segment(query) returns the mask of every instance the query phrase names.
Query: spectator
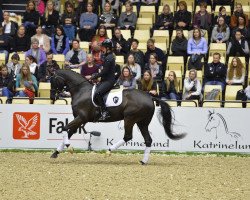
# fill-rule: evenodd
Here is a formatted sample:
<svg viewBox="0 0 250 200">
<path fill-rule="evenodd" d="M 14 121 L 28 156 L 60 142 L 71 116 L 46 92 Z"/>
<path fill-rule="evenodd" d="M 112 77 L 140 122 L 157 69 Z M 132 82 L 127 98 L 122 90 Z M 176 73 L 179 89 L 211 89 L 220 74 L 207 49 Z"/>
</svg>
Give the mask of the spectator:
<svg viewBox="0 0 250 200">
<path fill-rule="evenodd" d="M 29 65 L 30 71 L 30 73 L 34 75 L 37 79 L 38 75 L 38 68 L 36 59 L 31 55 L 28 55 L 25 59 L 25 63 L 28 67 Z"/>
<path fill-rule="evenodd" d="M 118 23 L 118 28 L 129 30 L 131 30 L 131 34 L 133 35 L 135 28 L 137 20 L 137 16 L 135 12 L 133 12 L 133 6 L 131 2 L 127 1 L 125 4 L 126 10 L 120 14 L 120 17 Z"/>
<path fill-rule="evenodd" d="M 123 37 L 121 33 L 121 30 L 119 28 L 115 28 L 114 33 L 114 35 L 112 39 L 113 44 L 114 48 L 114 51 L 115 55 L 121 55 L 126 56 L 129 50 L 129 44 Z"/>
<path fill-rule="evenodd" d="M 191 69 L 189 72 L 189 77 L 184 80 L 184 87 L 183 100 L 195 100 L 193 99 L 200 100 L 201 98 L 201 84 L 199 80 L 197 78 L 197 71 L 195 69 Z"/>
<path fill-rule="evenodd" d="M 166 88 L 164 92 L 165 96 L 164 94 L 163 99 L 177 100 L 181 99 L 180 98 L 179 93 L 178 95 L 179 91 L 179 87 L 178 80 L 177 81 L 176 73 L 173 71 L 169 71 L 168 76 L 165 82 L 166 84 Z"/>
<path fill-rule="evenodd" d="M 65 64 L 67 68 L 79 68 L 86 63 L 86 52 L 81 49 L 80 48 L 79 44 L 79 40 L 75 39 L 72 42 L 72 48 L 66 55 L 65 60 Z"/>
<path fill-rule="evenodd" d="M 98 16 L 94 13 L 93 12 L 93 4 L 89 3 L 87 5 L 87 12 L 81 14 L 80 21 L 80 29 L 78 33 L 79 37 L 81 41 L 86 41 L 90 42 L 94 35 L 95 35 L 95 31 L 97 26 L 98 20 Z"/>
<path fill-rule="evenodd" d="M 32 55 L 36 60 L 39 67 L 46 59 L 46 55 L 44 50 L 40 48 L 39 47 L 39 40 L 36 38 L 32 38 L 31 41 L 31 49 L 30 49 L 25 53 L 25 57 L 29 56 L 27 55 Z"/>
<path fill-rule="evenodd" d="M 36 10 L 39 12 L 40 16 L 43 16 L 45 11 L 45 4 L 43 0 L 34 0 L 36 5 Z"/>
<path fill-rule="evenodd" d="M 91 80 L 90 79 L 92 75 L 93 74 L 94 74 L 99 72 L 99 68 L 94 62 L 94 58 L 92 54 L 88 54 L 87 57 L 87 62 L 82 66 L 81 71 L 81 75 L 87 79 L 87 80 Z"/>
<path fill-rule="evenodd" d="M 93 14 L 94 12 L 97 16 L 99 12 L 99 1 L 97 0 L 78 0 L 79 3 L 76 11 L 77 15 L 77 19 L 80 19 L 82 13 L 88 12 L 87 9 L 87 4 L 89 4 L 89 3 L 93 5 Z"/>
<path fill-rule="evenodd" d="M 31 74 L 30 69 L 28 65 L 24 64 L 21 69 L 21 73 L 17 75 L 16 82 L 16 89 L 17 89 L 21 90 L 17 92 L 16 95 L 16 96 L 23 97 L 29 97 L 31 101 L 35 96 L 35 92 L 39 89 L 38 88 L 37 80 L 35 76 Z"/>
<path fill-rule="evenodd" d="M 98 65 L 96 66 L 101 67 L 103 63 L 103 58 L 101 49 L 101 45 L 100 44 L 99 45 L 97 41 L 93 41 L 91 47 L 91 53 L 93 56 L 94 61 L 95 65 Z"/>
<path fill-rule="evenodd" d="M 125 66 L 126 67 L 123 67 L 121 74 L 118 80 L 118 83 L 123 86 L 124 89 L 135 89 L 136 87 L 136 80 L 134 76 L 133 76 L 131 71 L 129 67 Z"/>
<path fill-rule="evenodd" d="M 245 14 L 244 13 L 242 8 L 242 4 L 241 3 L 237 3 L 236 5 L 236 9 L 234 13 L 231 17 L 230 25 L 232 29 L 236 27 L 237 25 L 239 15 L 240 16 L 244 16 L 245 18 L 246 25 L 248 28 L 248 16 Z"/>
<path fill-rule="evenodd" d="M 151 95 L 151 96 L 156 97 L 158 96 L 157 91 L 157 85 L 152 76 L 150 71 L 148 70 L 147 70 L 143 73 L 143 77 L 139 86 L 139 89 L 146 92 Z"/>
<path fill-rule="evenodd" d="M 144 64 L 145 66 L 144 62 L 145 58 L 144 60 L 144 53 L 140 50 L 138 49 L 139 41 L 136 39 L 132 39 L 131 44 L 131 49 L 128 54 L 133 54 L 134 56 L 135 63 L 138 63 L 140 65 L 141 69 L 144 69 Z"/>
<path fill-rule="evenodd" d="M 118 20 L 116 15 L 112 13 L 111 7 L 111 3 L 110 2 L 106 2 L 104 6 L 104 11 L 102 15 L 100 16 L 99 20 L 100 26 L 104 26 L 108 29 L 112 29 L 113 30 L 116 25 Z M 104 0 L 103 2 L 105 2 Z"/>
<path fill-rule="evenodd" d="M 17 74 L 20 74 L 21 66 L 20 62 L 19 64 L 20 59 L 19 55 L 16 53 L 11 56 L 11 61 L 8 63 L 7 64 L 8 69 L 8 73 L 11 74 L 14 79 L 16 79 Z"/>
<path fill-rule="evenodd" d="M 126 62 L 125 67 L 128 67 L 130 70 L 130 72 L 137 82 L 138 81 L 141 79 L 141 68 L 139 64 L 135 62 L 135 58 L 133 54 L 129 54 L 127 60 L 127 64 Z"/>
<path fill-rule="evenodd" d="M 39 68 L 38 73 L 38 78 L 39 82 L 50 82 L 51 78 L 60 67 L 59 66 L 55 60 L 53 60 L 53 54 L 51 52 L 47 52 L 49 53 L 46 53 L 46 57 L 47 59 L 44 63 L 43 62 Z"/>
<path fill-rule="evenodd" d="M 9 100 L 9 98 L 13 97 L 13 93 L 14 83 L 13 77 L 8 73 L 8 69 L 6 65 L 2 66 L 0 76 L 0 96 L 6 96 Z"/>
<path fill-rule="evenodd" d="M 34 1 L 33 0 L 29 0 L 26 7 L 26 10 L 23 15 L 23 24 L 28 32 L 29 34 L 30 32 L 29 36 L 31 36 L 35 34 L 35 29 L 39 22 L 40 16 L 38 11 L 36 11 L 36 6 Z"/>
<path fill-rule="evenodd" d="M 225 43 L 229 40 L 230 34 L 230 29 L 225 22 L 225 18 L 223 17 L 219 17 L 218 20 L 218 25 L 215 25 L 212 31 L 211 42 L 221 43 Z"/>
<path fill-rule="evenodd" d="M 210 32 L 212 21 L 211 14 L 208 13 L 206 9 L 207 9 L 207 3 L 205 2 L 201 2 L 200 5 L 200 9 L 194 16 L 193 26 L 194 28 L 198 28 L 206 30 L 209 32 Z"/>
<path fill-rule="evenodd" d="M 162 50 L 156 47 L 155 46 L 155 40 L 153 39 L 149 39 L 147 42 L 147 52 L 145 54 L 145 63 L 149 62 L 149 60 L 151 53 L 155 53 L 156 54 L 158 59 L 158 63 L 162 65 L 163 69 L 161 70 L 165 71 L 166 61 L 166 57 Z"/>
<path fill-rule="evenodd" d="M 99 26 L 98 30 L 97 35 L 94 36 L 92 40 L 93 43 L 95 41 L 99 44 L 97 45 L 101 45 L 101 43 L 106 39 L 108 39 L 106 27 L 101 25 L 102 26 Z"/>
<path fill-rule="evenodd" d="M 51 49 L 54 54 L 62 54 L 66 55 L 67 53 L 70 49 L 69 42 L 69 38 L 65 35 L 64 30 L 62 26 L 58 26 L 56 29 L 56 34 L 52 37 L 51 44 Z"/>
<path fill-rule="evenodd" d="M 226 8 L 223 6 L 222 5 L 219 9 L 219 13 L 218 15 L 214 17 L 213 21 L 213 25 L 218 24 L 219 20 L 218 22 L 219 17 L 223 17 L 224 19 L 224 21 L 227 25 L 228 27 L 230 24 L 231 17 L 230 16 L 226 14 Z"/>
<path fill-rule="evenodd" d="M 228 69 L 227 73 L 226 82 L 229 85 L 244 85 L 245 77 L 245 70 L 243 65 L 241 61 L 238 57 L 234 57 L 231 62 Z"/>
<path fill-rule="evenodd" d="M 56 28 L 59 24 L 59 13 L 56 9 L 55 11 L 54 1 L 52 0 L 48 0 L 46 6 L 45 12 L 41 19 L 41 23 L 44 31 L 46 35 L 47 34 L 50 38 L 55 32 L 55 26 Z"/>
<path fill-rule="evenodd" d="M 244 39 L 248 41 L 250 37 L 249 35 L 249 31 L 247 27 L 246 26 L 246 21 L 245 16 L 241 15 L 243 16 L 239 16 L 238 19 L 237 28 L 236 26 L 232 32 L 232 36 L 233 38 L 237 30 L 241 31 L 242 37 L 244 37 Z"/>
<path fill-rule="evenodd" d="M 119 12 L 117 12 L 119 8 L 120 2 L 119 0 L 102 0 L 102 9 L 105 10 L 106 3 L 108 2 L 111 6 L 111 11 L 116 14 Z"/>
<path fill-rule="evenodd" d="M 77 17 L 75 11 L 74 13 L 74 8 L 73 4 L 69 2 L 69 3 L 66 4 L 66 8 L 65 12 L 62 16 L 61 21 L 62 22 L 64 31 L 67 37 L 68 37 L 71 43 L 74 38 L 75 38 L 76 33 L 76 29 Z"/>
<path fill-rule="evenodd" d="M 172 13 L 168 4 L 165 4 L 163 7 L 162 13 L 158 16 L 155 24 L 155 28 L 153 29 L 158 30 L 169 30 L 172 34 L 173 26 L 173 22 L 174 20 L 173 13 Z"/>
<path fill-rule="evenodd" d="M 204 79 L 205 85 L 221 85 L 223 91 L 224 91 L 226 82 L 227 67 L 222 63 L 220 61 L 221 55 L 218 53 L 214 53 L 213 56 L 213 62 L 206 65 L 204 72 Z"/>
<path fill-rule="evenodd" d="M 15 52 L 25 52 L 29 50 L 31 44 L 31 40 L 29 36 L 26 33 L 25 27 L 22 25 L 20 26 L 19 27 L 17 33 L 13 38 L 12 51 Z"/>
<path fill-rule="evenodd" d="M 163 74 L 162 70 L 162 66 L 161 65 L 157 63 L 157 57 L 156 53 L 151 53 L 149 58 L 149 62 L 145 65 L 145 70 L 149 70 L 150 71 L 152 76 L 155 81 L 160 81 L 161 83 Z"/>
<path fill-rule="evenodd" d="M 9 37 L 3 33 L 3 27 L 0 27 L 0 53 L 4 53 L 5 55 L 5 62 L 7 62 L 9 53 L 9 45 L 10 47 Z"/>
<path fill-rule="evenodd" d="M 43 34 L 43 30 L 41 26 L 38 26 L 36 29 L 36 34 L 30 39 L 33 40 L 31 39 L 36 38 L 39 42 L 39 48 L 44 50 L 46 52 L 50 51 L 51 48 L 50 43 L 50 38 L 45 34 Z"/>
<path fill-rule="evenodd" d="M 186 60 L 187 54 L 187 44 L 188 42 L 186 38 L 183 33 L 183 30 L 181 29 L 177 29 L 176 32 L 176 36 L 174 40 L 172 42 L 171 49 L 174 57 L 175 56 L 183 56 Z"/>
<path fill-rule="evenodd" d="M 198 28 L 194 28 L 193 33 L 193 37 L 188 40 L 187 52 L 190 57 L 188 64 L 188 69 L 195 68 L 196 70 L 200 70 L 202 69 L 202 65 L 201 60 L 207 52 L 208 48 L 207 42 L 205 38 L 201 37 L 201 30 Z"/>
<path fill-rule="evenodd" d="M 238 56 L 238 57 L 242 56 L 246 57 L 246 60 L 249 60 L 247 59 L 249 56 L 249 51 L 248 42 L 242 36 L 241 32 L 240 30 L 236 30 L 234 38 L 230 41 L 227 50 L 227 55 L 230 56 Z"/>
<path fill-rule="evenodd" d="M 9 20 L 10 15 L 9 12 L 5 11 L 4 11 L 3 15 L 4 21 L 2 23 L 3 30 L 4 34 L 11 37 L 15 36 L 15 35 L 17 31 L 17 25 L 18 27 L 17 23 L 14 22 Z"/>
<path fill-rule="evenodd" d="M 187 12 L 187 5 L 185 1 L 181 1 L 177 4 L 179 5 L 179 10 L 175 13 L 174 18 L 174 20 L 176 28 L 180 28 L 182 29 L 189 30 L 191 23 L 191 14 L 188 10 Z"/>
</svg>

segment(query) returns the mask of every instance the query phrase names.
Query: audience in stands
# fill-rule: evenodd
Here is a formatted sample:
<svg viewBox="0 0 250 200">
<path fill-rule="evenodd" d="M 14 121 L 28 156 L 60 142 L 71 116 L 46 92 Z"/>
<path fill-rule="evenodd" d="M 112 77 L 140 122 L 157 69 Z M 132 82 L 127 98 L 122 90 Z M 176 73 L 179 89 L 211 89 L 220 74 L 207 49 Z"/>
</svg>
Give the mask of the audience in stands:
<svg viewBox="0 0 250 200">
<path fill-rule="evenodd" d="M 187 55 L 187 45 L 188 41 L 185 36 L 184 37 L 183 30 L 181 29 L 177 29 L 176 32 L 176 36 L 174 40 L 173 40 L 171 44 L 172 44 L 171 47 L 172 55 L 175 56 L 183 56 L 185 59 Z"/>
<path fill-rule="evenodd" d="M 92 38 L 95 34 L 95 31 L 97 27 L 98 20 L 98 16 L 94 13 L 93 12 L 93 5 L 92 3 L 88 3 L 87 6 L 87 12 L 81 14 L 80 21 L 80 29 L 78 32 L 79 37 L 81 41 L 86 41 L 90 42 Z"/>
<path fill-rule="evenodd" d="M 163 7 L 162 13 L 157 17 L 156 22 L 154 28 L 156 30 L 169 30 L 171 33 L 174 27 L 174 20 L 173 13 L 172 13 L 168 4 L 165 4 Z"/>
<path fill-rule="evenodd" d="M 213 25 L 217 24 L 219 23 L 218 19 L 221 17 L 223 17 L 225 22 L 229 27 L 230 25 L 230 23 L 231 17 L 225 13 L 227 12 L 225 7 L 223 6 L 222 5 L 219 9 L 219 14 L 215 16 L 214 15 Z"/>
<path fill-rule="evenodd" d="M 162 66 L 158 63 L 157 62 L 158 59 L 156 53 L 151 53 L 149 57 L 149 59 L 148 63 L 145 64 L 145 70 L 149 70 L 150 71 L 152 76 L 155 81 L 157 81 L 161 82 L 162 80 L 163 73 L 162 68 Z"/>
<path fill-rule="evenodd" d="M 238 23 L 238 20 L 239 16 L 244 16 L 245 18 L 247 28 L 248 26 L 248 17 L 243 11 L 242 5 L 241 3 L 237 3 L 236 5 L 236 9 L 231 17 L 230 25 L 232 29 L 236 27 Z"/>
<path fill-rule="evenodd" d="M 10 45 L 10 40 L 8 36 L 3 33 L 3 27 L 0 27 L 0 53 L 4 53 L 5 55 L 5 62 L 7 62 L 9 53 Z"/>
<path fill-rule="evenodd" d="M 27 55 L 29 56 L 26 56 L 25 60 L 25 64 L 28 66 L 29 66 L 31 74 L 33 74 L 37 79 L 38 75 L 38 68 L 36 59 L 31 55 Z"/>
<path fill-rule="evenodd" d="M 121 55 L 126 56 L 129 50 L 129 43 L 124 39 L 122 33 L 121 35 L 121 30 L 119 28 L 115 28 L 114 32 L 114 36 L 112 38 L 113 45 L 114 47 L 114 51 L 115 55 Z"/>
<path fill-rule="evenodd" d="M 76 32 L 76 28 L 77 18 L 76 14 L 74 10 L 74 5 L 70 2 L 66 4 L 66 8 L 64 13 L 62 15 L 61 19 L 61 23 L 62 23 L 65 34 L 69 39 L 71 41 L 75 38 Z"/>
<path fill-rule="evenodd" d="M 38 39 L 39 43 L 39 48 L 44 50 L 46 52 L 50 51 L 51 47 L 50 42 L 50 38 L 45 34 L 43 34 L 43 30 L 41 26 L 37 26 L 36 30 L 36 34 L 35 35 L 31 37 L 31 41 L 34 38 Z"/>
<path fill-rule="evenodd" d="M 197 71 L 195 69 L 191 69 L 189 72 L 189 77 L 187 77 L 184 81 L 184 90 L 182 98 L 184 100 L 201 100 L 201 84 L 199 80 L 197 78 Z"/>
<path fill-rule="evenodd" d="M 229 85 L 244 85 L 245 77 L 245 69 L 242 62 L 241 61 L 238 57 L 234 57 L 229 65 L 228 71 L 227 72 L 226 83 Z"/>
<path fill-rule="evenodd" d="M 227 68 L 224 64 L 220 62 L 221 57 L 220 53 L 214 53 L 213 55 L 213 59 L 212 63 L 208 63 L 205 67 L 204 74 L 204 84 L 207 85 L 221 85 L 223 91 L 225 88 L 226 82 Z"/>
<path fill-rule="evenodd" d="M 21 66 L 20 62 L 19 64 L 20 59 L 19 55 L 16 53 L 14 53 L 11 57 L 11 61 L 7 63 L 8 71 L 9 75 L 10 73 L 15 80 L 18 73 L 19 74 L 20 74 Z"/>
<path fill-rule="evenodd" d="M 36 78 L 30 71 L 30 69 L 28 65 L 26 64 L 24 64 L 21 69 L 21 70 L 20 74 L 17 75 L 16 80 L 16 89 L 17 91 L 16 96 L 23 97 L 28 97 L 31 99 L 35 97 L 35 93 L 38 89 L 37 79 Z"/>
<path fill-rule="evenodd" d="M 244 37 L 245 40 L 249 40 L 250 36 L 249 35 L 249 31 L 247 26 L 246 28 L 246 21 L 245 16 L 239 16 L 238 18 L 238 22 L 236 27 L 235 27 L 232 32 L 232 36 L 233 38 L 237 30 L 241 31 L 242 37 Z"/>
<path fill-rule="evenodd" d="M 35 59 L 37 62 L 38 66 L 40 66 L 46 59 L 46 55 L 45 51 L 41 48 L 39 48 L 39 40 L 36 38 L 32 38 L 31 41 L 31 49 L 30 49 L 25 53 L 25 57 L 29 56 L 27 55 L 32 55 Z"/>
<path fill-rule="evenodd" d="M 146 92 L 152 96 L 156 97 L 158 96 L 157 89 L 157 85 L 152 76 L 150 71 L 149 70 L 145 70 L 147 71 L 144 71 L 143 76 L 141 80 L 141 83 L 139 85 L 139 89 Z"/>
<path fill-rule="evenodd" d="M 120 5 L 120 1 L 118 0 L 102 0 L 102 9 L 105 10 L 106 3 L 108 2 L 111 6 L 111 12 L 115 14 L 119 13 L 118 12 L 119 7 Z"/>
<path fill-rule="evenodd" d="M 55 54 L 62 54 L 66 55 L 67 53 L 70 49 L 69 42 L 69 38 L 65 35 L 64 30 L 62 26 L 58 26 L 56 29 L 56 32 L 54 36 L 52 36 L 51 45 L 51 51 Z"/>
<path fill-rule="evenodd" d="M 91 45 L 91 54 L 93 55 L 94 63 L 99 67 L 101 67 L 103 63 L 104 59 L 103 61 L 103 55 L 101 50 L 101 46 L 97 41 L 93 41 Z"/>
<path fill-rule="evenodd" d="M 131 42 L 131 48 L 128 54 L 132 54 L 134 55 L 135 63 L 138 63 L 140 65 L 141 69 L 144 69 L 144 64 L 145 66 L 144 62 L 145 58 L 143 57 L 145 57 L 143 52 L 142 51 L 138 49 L 139 41 L 136 39 L 132 39 Z"/>
<path fill-rule="evenodd" d="M 36 5 L 36 10 L 39 12 L 40 16 L 44 16 L 43 15 L 45 11 L 45 5 L 44 0 L 34 0 L 34 1 Z"/>
<path fill-rule="evenodd" d="M 43 63 L 40 66 L 38 72 L 38 78 L 39 82 L 50 82 L 51 78 L 60 67 L 59 66 L 55 60 L 53 60 L 53 54 L 50 52 L 49 52 L 45 54 L 47 55 L 46 56 L 47 60 Z"/>
<path fill-rule="evenodd" d="M 201 70 L 202 69 L 202 65 L 201 60 L 207 53 L 208 49 L 208 45 L 206 39 L 203 37 L 201 37 L 201 30 L 198 28 L 194 28 L 193 33 L 193 37 L 188 40 L 187 51 L 188 55 L 190 55 L 190 58 L 188 64 L 188 69 L 192 69 L 193 68 L 197 70 Z"/>
<path fill-rule="evenodd" d="M 106 3 L 104 4 L 104 8 L 103 12 L 99 18 L 99 22 L 100 26 L 104 26 L 108 29 L 112 29 L 113 31 L 114 27 L 116 27 L 118 20 L 117 16 L 112 12 L 111 7 L 111 3 L 109 1 L 105 2 L 105 1 L 102 1 Z"/>
<path fill-rule="evenodd" d="M 13 38 L 11 50 L 14 52 L 25 52 L 29 50 L 30 48 L 31 43 L 31 39 L 29 35 L 27 34 L 26 33 L 25 27 L 22 25 L 20 26 L 19 27 L 17 33 Z"/>
<path fill-rule="evenodd" d="M 102 25 L 100 25 L 97 32 L 97 35 L 94 36 L 92 40 L 92 42 L 97 42 L 99 46 L 100 44 L 101 46 L 101 43 L 106 39 L 108 39 L 106 27 Z"/>
<path fill-rule="evenodd" d="M 136 64 L 134 54 L 129 54 L 127 60 L 127 61 L 124 67 L 128 67 L 130 70 L 130 72 L 137 82 L 138 81 L 141 79 L 141 67 L 137 62 Z"/>
<path fill-rule="evenodd" d="M 200 5 L 200 10 L 194 15 L 193 26 L 194 28 L 198 28 L 206 30 L 209 32 L 210 32 L 212 21 L 212 17 L 210 13 L 208 13 L 207 8 L 207 3 L 205 2 L 201 2 Z"/>
<path fill-rule="evenodd" d="M 14 91 L 13 92 L 14 86 L 14 81 L 13 77 L 8 71 L 8 70 L 7 66 L 3 65 L 1 68 L 0 79 L 0 96 L 6 96 L 9 100 L 9 98 L 13 97 Z"/>
<path fill-rule="evenodd" d="M 81 75 L 87 79 L 87 80 L 91 80 L 90 79 L 93 73 L 94 74 L 99 72 L 99 66 L 96 65 L 94 61 L 94 58 L 92 54 L 88 54 L 87 57 L 87 61 L 81 68 Z"/>
<path fill-rule="evenodd" d="M 133 6 L 131 2 L 129 1 L 128 0 L 125 4 L 125 8 L 126 8 L 125 12 L 122 12 L 120 15 L 118 22 L 118 28 L 129 30 L 131 30 L 131 34 L 133 34 L 135 29 L 137 20 L 137 16 L 135 12 L 133 10 Z"/>
<path fill-rule="evenodd" d="M 214 26 L 213 30 L 212 31 L 211 42 L 221 43 L 225 43 L 228 42 L 228 41 L 230 37 L 230 29 L 226 23 L 225 22 L 225 18 L 223 17 L 219 17 L 218 20 L 218 24 Z"/>
<path fill-rule="evenodd" d="M 99 12 L 99 1 L 97 0 L 78 0 L 79 3 L 77 8 L 76 9 L 78 21 L 80 18 L 82 13 L 84 13 L 88 12 L 87 10 L 87 6 L 89 3 L 93 5 L 93 14 L 94 12 L 97 16 Z"/>
<path fill-rule="evenodd" d="M 8 36 L 13 37 L 16 35 L 18 25 L 17 24 L 17 23 L 10 20 L 10 13 L 6 11 L 4 11 L 3 16 L 4 21 L 2 23 L 3 30 L 4 34 Z"/>
<path fill-rule="evenodd" d="M 187 3 L 185 1 L 181 1 L 178 3 L 179 9 L 175 14 L 174 16 L 175 28 L 179 28 L 187 30 L 189 30 L 191 25 L 191 14 L 188 10 L 187 12 Z"/>
<path fill-rule="evenodd" d="M 118 80 L 119 85 L 122 85 L 124 89 L 135 89 L 136 87 L 136 80 L 132 73 L 130 68 L 126 66 L 122 68 L 121 74 Z"/>
<path fill-rule="evenodd" d="M 169 71 L 167 77 L 165 81 L 165 88 L 163 88 L 163 95 L 164 93 L 163 99 L 178 100 L 180 99 L 179 91 L 180 91 L 179 85 L 175 71 Z"/>
<path fill-rule="evenodd" d="M 84 50 L 80 49 L 79 40 L 75 39 L 73 39 L 72 44 L 72 49 L 69 51 L 68 52 L 65 57 L 65 67 L 68 68 L 79 68 L 86 63 L 86 54 Z"/>
</svg>

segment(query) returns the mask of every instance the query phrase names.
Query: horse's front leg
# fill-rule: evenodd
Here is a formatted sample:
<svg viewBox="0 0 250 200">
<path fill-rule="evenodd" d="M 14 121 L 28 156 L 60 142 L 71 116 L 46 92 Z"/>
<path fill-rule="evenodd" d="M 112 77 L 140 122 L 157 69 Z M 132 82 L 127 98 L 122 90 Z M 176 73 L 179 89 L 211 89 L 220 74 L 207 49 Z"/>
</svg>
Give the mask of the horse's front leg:
<svg viewBox="0 0 250 200">
<path fill-rule="evenodd" d="M 65 131 L 68 131 L 65 133 L 63 133 L 63 140 L 57 148 L 56 152 L 55 150 L 54 152 L 51 156 L 51 158 L 57 158 L 59 153 L 63 151 L 64 150 L 64 146 L 66 146 L 68 149 L 70 145 L 69 139 L 73 136 L 72 135 L 77 132 L 77 130 L 83 123 L 82 119 L 78 116 L 76 118 L 67 125 L 64 128 Z M 72 150 L 71 150 L 72 152 L 74 151 Z"/>
</svg>

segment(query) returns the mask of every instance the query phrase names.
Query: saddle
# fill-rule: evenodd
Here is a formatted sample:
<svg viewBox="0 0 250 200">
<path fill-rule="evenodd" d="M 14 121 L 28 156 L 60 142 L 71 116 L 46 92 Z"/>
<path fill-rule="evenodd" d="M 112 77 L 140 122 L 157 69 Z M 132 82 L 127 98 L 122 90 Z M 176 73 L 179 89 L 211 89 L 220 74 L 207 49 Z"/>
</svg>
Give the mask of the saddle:
<svg viewBox="0 0 250 200">
<path fill-rule="evenodd" d="M 108 93 L 103 96 L 105 97 L 103 97 L 106 107 L 114 107 L 118 106 L 122 103 L 123 97 L 122 93 L 123 89 L 123 86 L 118 87 L 120 88 L 115 87 Z M 99 107 L 99 105 L 94 101 L 94 97 L 96 92 L 97 87 L 95 84 L 92 89 L 92 102 L 95 107 Z"/>
</svg>

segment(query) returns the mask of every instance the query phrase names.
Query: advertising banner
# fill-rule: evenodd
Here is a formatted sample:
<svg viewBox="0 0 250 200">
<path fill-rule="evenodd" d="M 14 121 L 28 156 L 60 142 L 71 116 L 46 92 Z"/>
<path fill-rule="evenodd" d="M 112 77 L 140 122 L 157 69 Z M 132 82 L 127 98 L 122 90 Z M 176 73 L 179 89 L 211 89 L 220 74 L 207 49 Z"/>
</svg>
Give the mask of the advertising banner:
<svg viewBox="0 0 250 200">
<path fill-rule="evenodd" d="M 174 120 L 173 130 L 175 134 L 186 133 L 186 138 L 176 141 L 169 139 L 165 133 L 163 128 L 158 119 L 157 114 L 160 108 L 156 108 L 155 114 L 150 124 L 149 129 L 153 141 L 152 146 L 152 150 L 165 151 L 171 151 L 184 152 L 188 151 L 201 152 L 235 152 L 250 153 L 250 134 L 248 126 L 248 122 L 250 118 L 250 110 L 246 108 L 215 108 L 211 109 L 207 108 L 176 107 L 172 109 Z M 62 139 L 63 127 L 73 119 L 72 110 L 70 105 L 0 105 L 0 148 L 32 149 L 55 148 L 61 143 Z M 85 134 L 80 127 L 77 132 L 70 141 L 74 148 L 79 148 L 85 150 L 89 148 L 89 140 L 93 150 L 105 150 L 124 137 L 124 125 L 123 121 L 108 123 L 88 123 L 85 127 L 87 131 L 98 131 L 102 134 L 99 136 L 92 136 L 90 142 L 90 134 Z M 144 140 L 136 124 L 133 130 L 133 139 L 120 148 L 124 150 L 144 150 L 145 147 Z"/>
</svg>

